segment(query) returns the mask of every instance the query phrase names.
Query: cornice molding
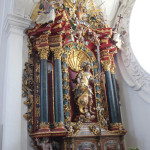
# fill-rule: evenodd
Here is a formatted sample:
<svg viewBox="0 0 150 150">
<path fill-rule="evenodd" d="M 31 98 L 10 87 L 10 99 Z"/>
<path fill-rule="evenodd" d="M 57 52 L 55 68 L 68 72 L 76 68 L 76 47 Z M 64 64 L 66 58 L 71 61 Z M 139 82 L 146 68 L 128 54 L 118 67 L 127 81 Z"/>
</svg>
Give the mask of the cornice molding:
<svg viewBox="0 0 150 150">
<path fill-rule="evenodd" d="M 130 44 L 129 28 L 130 18 L 131 12 L 135 2 L 135 0 L 124 0 L 121 4 L 116 16 L 117 16 L 121 14 L 122 14 L 123 18 L 124 18 L 121 23 L 120 26 L 119 30 L 120 34 L 124 32 L 126 32 L 126 34 L 121 36 L 124 43 L 121 51 L 118 53 L 117 58 L 117 63 L 122 76 L 126 83 L 137 92 L 142 99 L 149 103 L 150 103 L 150 98 L 149 100 L 150 92 L 150 74 L 147 73 L 141 66 L 135 57 Z M 116 21 L 115 22 L 117 21 L 117 17 L 116 17 Z"/>
<path fill-rule="evenodd" d="M 5 20 L 3 28 L 3 31 L 7 33 L 8 36 L 11 32 L 12 33 L 22 35 L 24 34 L 25 29 L 27 29 L 31 24 L 31 20 L 23 17 L 21 16 L 10 14 L 8 14 Z"/>
</svg>

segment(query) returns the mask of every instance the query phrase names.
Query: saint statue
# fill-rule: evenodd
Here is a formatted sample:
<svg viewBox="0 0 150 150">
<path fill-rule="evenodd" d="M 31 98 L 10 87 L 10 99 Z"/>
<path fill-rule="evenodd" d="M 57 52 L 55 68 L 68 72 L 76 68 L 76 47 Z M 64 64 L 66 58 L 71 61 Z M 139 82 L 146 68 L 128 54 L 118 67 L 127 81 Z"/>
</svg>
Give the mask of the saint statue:
<svg viewBox="0 0 150 150">
<path fill-rule="evenodd" d="M 45 1 L 41 0 L 40 3 L 39 9 L 42 10 L 43 8 L 43 11 L 40 11 L 37 13 L 41 14 L 37 17 L 36 22 L 38 24 L 43 24 L 51 22 L 53 23 L 55 19 L 55 15 L 56 17 L 55 13 L 55 9 L 54 4 L 57 2 L 53 1 L 49 2 L 48 0 L 43 0 Z"/>
<path fill-rule="evenodd" d="M 92 110 L 92 106 L 93 102 L 92 96 L 93 92 L 92 91 L 92 87 L 90 86 L 90 82 L 91 82 L 95 83 L 93 82 L 97 81 L 100 76 L 100 74 L 96 74 L 98 75 L 94 78 L 90 71 L 92 66 L 92 64 L 88 62 L 84 62 L 82 66 L 82 70 L 78 73 L 75 80 L 76 82 L 76 86 L 73 90 L 75 93 L 75 97 L 76 103 L 78 107 L 80 115 L 80 119 L 84 118 L 85 121 L 94 119 L 95 118 L 95 114 Z M 93 114 L 94 116 L 92 116 Z"/>
</svg>

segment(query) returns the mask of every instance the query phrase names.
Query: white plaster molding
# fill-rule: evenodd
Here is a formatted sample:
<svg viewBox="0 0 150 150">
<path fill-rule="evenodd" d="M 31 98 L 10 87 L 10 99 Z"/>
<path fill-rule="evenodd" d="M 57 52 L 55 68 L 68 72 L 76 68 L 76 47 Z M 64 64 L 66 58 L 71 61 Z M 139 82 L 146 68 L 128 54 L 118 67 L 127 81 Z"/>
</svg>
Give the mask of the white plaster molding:
<svg viewBox="0 0 150 150">
<path fill-rule="evenodd" d="M 119 67 L 121 74 L 123 78 L 129 86 L 133 88 L 139 95 L 144 100 L 149 103 L 150 103 L 150 98 L 149 100 L 150 92 L 150 76 L 140 65 L 134 55 L 130 44 L 129 28 L 130 18 L 131 12 L 135 2 L 135 0 L 123 0 L 119 8 L 116 16 L 122 14 L 123 18 L 123 19 L 120 25 L 119 32 L 122 33 L 123 33 L 124 30 L 127 33 L 124 35 L 122 35 L 123 42 L 124 42 L 121 52 L 118 53 L 117 58 L 118 67 Z M 118 18 L 116 17 L 116 21 L 114 22 L 117 22 Z"/>
<path fill-rule="evenodd" d="M 7 34 L 8 35 L 9 35 L 11 31 L 11 33 L 19 34 L 23 34 L 26 28 L 27 29 L 31 24 L 31 20 L 23 17 L 21 16 L 10 14 L 9 13 L 5 20 L 4 24 L 3 29 Z"/>
<path fill-rule="evenodd" d="M 23 60 L 24 55 L 23 51 L 24 45 L 23 37 L 25 37 L 26 39 L 24 32 L 30 25 L 31 21 L 28 19 L 24 18 L 20 16 L 9 14 L 6 19 L 4 23 L 3 29 L 4 35 L 7 34 L 6 38 L 6 42 L 4 46 L 7 46 L 4 50 L 5 56 L 4 83 L 3 100 L 4 104 L 3 105 L 3 122 L 4 126 L 3 131 L 3 137 L 2 148 L 6 150 L 14 150 L 18 149 L 27 150 L 27 146 L 22 148 L 22 143 L 23 141 L 27 143 L 27 135 L 25 136 L 26 130 L 27 132 L 26 126 L 27 125 L 22 123 L 24 123 L 22 114 L 25 110 L 22 108 L 23 104 L 22 97 L 22 82 Z M 12 137 L 15 135 L 15 138 Z M 22 134 L 24 135 L 22 138 Z"/>
</svg>

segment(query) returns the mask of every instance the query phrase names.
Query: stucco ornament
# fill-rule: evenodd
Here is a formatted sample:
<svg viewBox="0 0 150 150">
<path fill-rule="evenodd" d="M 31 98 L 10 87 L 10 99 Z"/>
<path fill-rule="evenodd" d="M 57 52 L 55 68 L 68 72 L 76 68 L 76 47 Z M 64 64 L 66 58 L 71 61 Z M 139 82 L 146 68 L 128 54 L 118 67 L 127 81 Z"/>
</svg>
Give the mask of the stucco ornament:
<svg viewBox="0 0 150 150">
<path fill-rule="evenodd" d="M 125 80 L 127 84 L 135 90 L 139 92 L 137 92 L 142 98 L 142 99 L 150 103 L 149 97 L 150 93 L 150 77 L 148 73 L 142 68 L 135 57 L 130 44 L 129 32 L 129 28 L 130 18 L 131 12 L 135 2 L 135 0 L 123 0 L 125 1 L 120 1 L 120 4 L 117 11 L 116 16 L 120 15 L 118 14 L 122 14 L 123 18 L 124 18 L 121 23 L 120 26 L 119 31 L 122 37 L 124 43 L 123 44 L 122 49 L 123 50 L 118 53 L 117 58 L 118 66 L 122 75 L 123 79 Z M 114 22 L 116 22 L 115 19 Z M 117 21 L 117 17 L 116 18 Z"/>
</svg>

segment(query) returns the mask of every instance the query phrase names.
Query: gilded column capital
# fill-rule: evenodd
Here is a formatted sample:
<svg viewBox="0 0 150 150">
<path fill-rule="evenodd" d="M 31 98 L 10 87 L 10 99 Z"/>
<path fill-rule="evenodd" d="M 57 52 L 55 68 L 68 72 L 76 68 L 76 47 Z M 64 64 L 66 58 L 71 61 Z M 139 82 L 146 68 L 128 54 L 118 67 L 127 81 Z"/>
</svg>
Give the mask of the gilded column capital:
<svg viewBox="0 0 150 150">
<path fill-rule="evenodd" d="M 47 60 L 48 59 L 49 51 L 49 46 L 44 46 L 46 47 L 40 47 L 37 49 L 38 53 L 39 54 L 41 59 L 46 59 Z"/>
<path fill-rule="evenodd" d="M 116 67 L 114 63 L 112 64 L 111 65 L 111 66 L 110 70 L 111 74 L 115 74 L 115 69 Z"/>
<path fill-rule="evenodd" d="M 105 71 L 110 71 L 111 65 L 111 61 L 109 60 L 102 60 L 101 63 L 104 70 Z"/>
<path fill-rule="evenodd" d="M 61 57 L 64 51 L 63 48 L 54 48 L 56 49 L 52 49 L 50 50 L 54 52 L 54 59 L 60 59 L 61 61 Z"/>
</svg>

